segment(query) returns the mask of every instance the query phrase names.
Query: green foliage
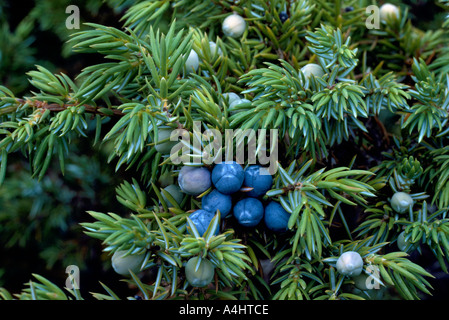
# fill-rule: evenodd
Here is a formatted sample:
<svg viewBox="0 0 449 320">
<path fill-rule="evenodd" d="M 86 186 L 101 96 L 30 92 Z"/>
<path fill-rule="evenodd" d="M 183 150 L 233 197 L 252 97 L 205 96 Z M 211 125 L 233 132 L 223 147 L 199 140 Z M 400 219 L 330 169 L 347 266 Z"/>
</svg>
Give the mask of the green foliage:
<svg viewBox="0 0 449 320">
<path fill-rule="evenodd" d="M 82 230 L 78 223 L 80 218 L 78 212 L 83 206 L 100 205 L 105 206 L 111 197 L 104 196 L 107 194 L 98 190 L 107 186 L 112 180 L 108 173 L 100 169 L 100 164 L 90 157 L 73 154 L 67 164 L 66 171 L 64 177 L 51 170 L 40 182 L 35 179 L 30 179 L 25 163 L 21 161 L 15 161 L 7 168 L 17 172 L 7 179 L 0 190 L 0 197 L 2 205 L 0 212 L 0 237 L 5 253 L 23 250 L 31 247 L 38 251 L 36 255 L 44 262 L 45 267 L 49 269 L 61 265 L 77 264 L 82 270 L 86 263 L 82 248 L 72 239 L 73 235 L 78 235 Z M 10 264 L 5 259 L 5 266 Z"/>
<path fill-rule="evenodd" d="M 17 94 L 23 94 L 30 88 L 25 73 L 33 68 L 38 64 L 52 70 L 59 68 L 67 70 L 72 68 L 71 64 L 60 65 L 62 59 L 73 57 L 72 45 L 67 42 L 70 35 L 77 30 L 66 28 L 66 20 L 68 16 L 66 9 L 70 4 L 80 7 L 81 28 L 85 28 L 83 22 L 93 18 L 105 20 L 108 15 L 113 19 L 127 7 L 130 3 L 119 4 L 113 0 L 106 1 L 86 0 L 71 1 L 67 0 L 45 0 L 43 1 L 32 2 L 33 6 L 28 8 L 22 4 L 5 1 L 0 4 L 0 78 L 3 84 Z"/>
<path fill-rule="evenodd" d="M 107 163 L 117 171 L 125 169 L 132 177 L 115 188 L 116 196 L 126 214 L 88 210 L 87 222 L 80 223 L 86 235 L 100 241 L 104 252 L 111 254 L 119 250 L 146 255 L 140 272 L 153 274 L 148 281 L 133 273 L 125 281 L 146 299 L 369 299 L 377 297 L 373 290 L 354 290 L 354 279 L 338 273 L 334 264 L 343 252 L 356 251 L 363 257 L 365 275 L 373 268 L 379 271 L 378 283 L 404 299 L 418 299 L 432 291 L 428 278 L 433 276 L 394 246 L 402 230 L 411 250 L 430 249 L 445 272 L 449 248 L 449 225 L 446 217 L 449 198 L 447 143 L 448 80 L 442 62 L 446 57 L 447 29 L 423 31 L 412 25 L 407 9 L 401 9 L 401 18 L 382 23 L 378 31 L 365 28 L 365 3 L 336 1 L 226 1 L 109 1 L 127 8 L 122 17 L 123 28 L 87 22 L 82 30 L 71 35 L 69 43 L 77 53 L 99 55 L 104 59 L 85 67 L 74 80 L 64 73 L 54 74 L 42 65 L 26 74 L 34 89 L 25 97 L 19 97 L 7 86 L 0 86 L 0 181 L 6 186 L 9 178 L 8 163 L 19 152 L 29 160 L 32 177 L 44 181 L 53 162 L 58 161 L 61 173 L 67 173 L 67 160 L 73 144 L 108 147 Z M 183 129 L 204 148 L 207 135 L 192 133 L 199 122 L 201 129 L 217 129 L 223 136 L 227 129 L 278 130 L 274 142 L 265 147 L 272 152 L 279 144 L 280 152 L 272 189 L 264 195 L 263 201 L 278 201 L 289 214 L 288 229 L 285 233 L 270 232 L 262 224 L 252 229 L 239 227 L 232 218 L 224 218 L 217 212 L 204 235 L 199 234 L 188 215 L 201 207 L 201 199 L 209 190 L 197 197 L 185 195 L 179 204 L 162 188 L 176 181 L 181 166 L 155 148 L 161 128 Z M 1 299 L 82 299 L 78 291 L 69 291 L 69 295 L 41 276 L 35 276 L 38 282 L 30 281 L 22 293 L 11 295 L 4 288 L 0 293 Z M 185 278 L 183 267 L 194 256 L 211 261 L 215 268 L 215 280 L 206 288 L 193 288 Z M 248 25 L 242 37 L 237 39 L 224 36 L 220 28 L 222 19 L 233 12 L 240 14 Z M 408 192 L 415 202 L 405 214 L 395 212 L 390 205 L 391 196 L 398 191 Z M 319 63 L 325 75 L 306 77 L 300 68 L 308 63 Z M 184 65 L 192 49 L 199 54 L 199 68 L 192 73 Z M 120 295 L 101 282 L 106 293 L 92 293 L 96 299 L 121 299 Z M 235 92 L 250 102 L 231 106 L 224 93 Z M 336 157 L 338 149 L 349 145 L 348 160 Z M 376 134 L 388 145 L 376 155 Z M 190 147 L 187 161 L 190 166 L 199 154 Z M 248 146 L 238 134 L 231 144 Z M 262 261 L 268 259 L 274 271 L 263 270 Z M 398 120 L 391 124 L 378 120 L 385 115 Z M 202 158 L 196 165 L 213 167 Z M 437 208 L 428 214 L 428 200 Z M 212 52 L 210 41 L 214 41 L 218 49 Z M 289 16 L 281 22 L 280 12 Z M 350 2 L 354 10 L 343 8 Z"/>
<path fill-rule="evenodd" d="M 438 134 L 442 131 L 447 117 L 447 111 L 449 102 L 449 98 L 447 90 L 447 79 L 441 79 L 437 80 L 435 74 L 430 73 L 422 58 L 419 63 L 415 58 L 412 68 L 414 77 L 412 77 L 415 83 L 415 90 L 409 90 L 410 94 L 417 102 L 412 105 L 409 116 L 403 117 L 404 121 L 401 127 L 409 129 L 410 134 L 415 127 L 419 130 L 418 142 L 421 142 L 424 136 L 429 137 L 436 132 Z M 438 128 L 438 131 L 433 129 Z"/>
<path fill-rule="evenodd" d="M 26 81 L 27 79 L 24 73 L 38 61 L 34 56 L 36 50 L 31 47 L 31 43 L 35 40 L 31 34 L 33 26 L 31 19 L 23 19 L 13 31 L 5 18 L 4 13 L 0 11 L 0 21 L 1 25 L 0 32 L 0 76 L 2 83 L 7 84 L 13 91 L 20 92 L 27 87 Z M 21 52 L 21 55 L 16 55 L 15 52 Z"/>
</svg>

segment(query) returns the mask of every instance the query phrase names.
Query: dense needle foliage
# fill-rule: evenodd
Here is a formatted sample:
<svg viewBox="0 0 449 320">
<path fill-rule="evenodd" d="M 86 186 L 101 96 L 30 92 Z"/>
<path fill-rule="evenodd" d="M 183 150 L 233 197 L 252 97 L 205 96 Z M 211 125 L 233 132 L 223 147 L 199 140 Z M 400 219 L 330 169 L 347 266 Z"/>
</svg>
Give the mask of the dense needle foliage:
<svg viewBox="0 0 449 320">
<path fill-rule="evenodd" d="M 0 233 L 9 233 L 7 246 L 23 245 L 27 235 L 39 226 L 31 224 L 45 206 L 63 204 L 50 221 L 64 230 L 73 213 L 66 207 L 79 201 L 80 197 L 57 198 L 60 191 L 74 179 L 92 208 L 87 208 L 75 232 L 101 245 L 109 260 L 117 250 L 144 256 L 140 270 L 123 277 L 131 289 L 123 296 L 111 289 L 112 284 L 102 281 L 103 292 L 95 293 L 56 285 L 38 273 L 19 294 L 0 289 L 1 299 L 83 299 L 87 294 L 99 299 L 135 299 L 136 294 L 146 299 L 343 299 L 422 299 L 432 294 L 432 273 L 410 257 L 429 253 L 441 270 L 448 274 L 449 236 L 449 157 L 447 139 L 449 132 L 448 21 L 443 14 L 449 10 L 447 1 L 427 1 L 433 4 L 438 25 L 423 31 L 406 4 L 397 3 L 400 14 L 379 22 L 379 29 L 366 28 L 369 1 L 154 0 L 105 1 L 121 18 L 119 27 L 86 21 L 81 30 L 66 31 L 55 21 L 58 37 L 69 37 L 61 53 L 94 56 L 96 60 L 83 68 L 75 78 L 36 62 L 28 39 L 32 19 L 21 22 L 13 35 L 6 26 L 0 36 L 15 39 L 12 45 L 31 61 L 16 60 L 32 87 L 28 89 L 20 77 L 0 85 L 0 188 L 16 189 L 13 184 L 18 178 L 13 163 L 27 163 L 29 170 L 19 174 L 36 193 L 56 179 L 60 186 L 45 193 L 49 200 L 20 209 L 21 194 L 0 192 L 5 213 L 0 213 Z M 251 129 L 262 134 L 269 142 L 256 148 L 278 153 L 272 188 L 261 198 L 264 204 L 275 200 L 288 214 L 288 231 L 272 232 L 263 223 L 251 228 L 240 226 L 232 216 L 224 218 L 217 212 L 202 236 L 188 216 L 201 207 L 201 200 L 213 187 L 199 195 L 184 194 L 180 202 L 164 188 L 177 183 L 182 165 L 213 167 L 208 129 L 219 133 L 224 146 L 226 132 Z M 157 147 L 164 130 L 184 129 L 190 139 L 198 141 L 202 157 L 195 148 L 187 148 L 186 162 L 179 163 Z M 355 251 L 363 258 L 364 272 L 380 285 L 363 291 L 355 278 L 339 273 L 337 258 L 346 251 Z M 214 265 L 214 279 L 208 286 L 196 288 L 185 277 L 186 262 L 193 257 L 208 260 Z M 240 37 L 226 36 L 221 29 L 224 18 L 235 13 L 246 19 L 246 29 Z M 414 204 L 398 213 L 391 199 L 399 191 L 410 195 Z M 237 134 L 225 148 L 249 147 L 249 141 Z M 302 68 L 310 63 L 319 64 L 324 74 L 308 76 Z M 50 244 L 42 246 L 53 247 L 43 254 L 51 268 L 59 251 Z M 199 68 L 189 69 L 187 63 L 191 51 L 198 55 Z M 113 185 L 113 196 L 100 194 L 98 184 Z M 19 210 L 29 211 L 32 220 L 17 221 Z M 100 5 L 88 0 L 87 8 L 101 16 Z M 231 103 L 229 93 L 238 94 L 242 103 Z M 121 208 L 105 204 L 114 196 Z M 80 264 L 80 257 L 65 264 Z M 60 240 L 60 246 L 67 248 L 67 242 Z M 12 63 L 2 68 L 17 68 Z M 251 164 L 246 158 L 243 167 Z M 243 188 L 237 197 L 248 191 Z M 75 244 L 69 251 L 76 252 Z"/>
</svg>

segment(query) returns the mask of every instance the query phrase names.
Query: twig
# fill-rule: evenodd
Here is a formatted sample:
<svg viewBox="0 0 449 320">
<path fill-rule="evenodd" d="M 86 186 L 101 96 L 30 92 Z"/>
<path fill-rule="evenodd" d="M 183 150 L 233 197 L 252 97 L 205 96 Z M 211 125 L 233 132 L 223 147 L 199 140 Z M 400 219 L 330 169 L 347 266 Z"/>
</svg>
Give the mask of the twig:
<svg viewBox="0 0 449 320">
<path fill-rule="evenodd" d="M 63 111 L 70 107 L 75 106 L 80 106 L 76 104 L 65 104 L 61 105 L 54 103 L 49 104 L 45 101 L 33 100 L 28 100 L 19 98 L 15 100 L 22 105 L 27 103 L 31 106 L 37 108 L 46 109 L 51 111 L 58 112 Z M 107 109 L 105 108 L 84 104 L 85 112 L 89 113 L 98 114 L 106 116 L 112 116 L 108 112 L 104 112 L 99 109 Z M 122 110 L 116 109 L 112 109 L 106 108 L 111 112 L 112 112 L 114 116 L 123 116 Z"/>
</svg>

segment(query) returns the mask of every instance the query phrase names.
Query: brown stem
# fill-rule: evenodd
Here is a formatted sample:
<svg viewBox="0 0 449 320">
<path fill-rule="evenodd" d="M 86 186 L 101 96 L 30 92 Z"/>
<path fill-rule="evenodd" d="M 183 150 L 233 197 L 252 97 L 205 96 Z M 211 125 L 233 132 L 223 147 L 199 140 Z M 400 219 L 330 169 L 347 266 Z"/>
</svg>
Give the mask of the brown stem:
<svg viewBox="0 0 449 320">
<path fill-rule="evenodd" d="M 390 141 L 388 132 L 385 127 L 383 123 L 379 120 L 377 116 L 374 117 L 375 121 L 381 130 L 383 135 L 383 137 L 386 141 L 389 146 L 390 142 Z"/>
<path fill-rule="evenodd" d="M 65 110 L 70 107 L 75 106 L 79 106 L 75 104 L 67 104 L 61 105 L 54 103 L 49 104 L 45 101 L 33 100 L 29 100 L 17 98 L 16 101 L 22 104 L 28 103 L 31 106 L 36 108 L 47 109 L 51 111 L 58 112 Z M 100 111 L 101 107 L 98 107 L 90 105 L 84 104 L 85 112 L 89 113 L 98 114 L 106 116 L 111 116 L 111 114 Z M 123 116 L 122 110 L 117 109 L 107 109 L 112 112 L 114 116 Z"/>
</svg>

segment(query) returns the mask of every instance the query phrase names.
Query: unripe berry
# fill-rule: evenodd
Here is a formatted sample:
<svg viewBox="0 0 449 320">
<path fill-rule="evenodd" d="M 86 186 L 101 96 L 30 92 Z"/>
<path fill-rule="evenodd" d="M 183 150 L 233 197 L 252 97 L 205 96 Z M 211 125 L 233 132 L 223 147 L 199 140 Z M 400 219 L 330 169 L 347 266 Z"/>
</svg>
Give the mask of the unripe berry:
<svg viewBox="0 0 449 320">
<path fill-rule="evenodd" d="M 222 94 L 224 98 L 228 100 L 228 105 L 230 106 L 233 102 L 241 99 L 239 95 L 233 92 L 227 92 L 229 93 L 224 93 Z"/>
<path fill-rule="evenodd" d="M 234 100 L 229 106 L 230 114 L 232 115 L 237 113 L 239 112 L 238 108 L 236 111 L 234 108 L 239 105 L 245 103 L 251 103 L 251 101 L 247 99 L 243 98 L 243 99 Z"/>
<path fill-rule="evenodd" d="M 129 269 L 135 274 L 140 271 L 145 255 L 143 254 L 135 255 L 133 254 L 125 255 L 127 252 L 127 250 L 119 250 L 114 253 L 111 259 L 112 266 L 115 272 L 121 275 L 127 276 L 130 275 Z"/>
<path fill-rule="evenodd" d="M 174 178 L 171 171 L 166 171 L 159 177 L 158 181 L 159 185 L 164 188 L 174 183 Z"/>
<path fill-rule="evenodd" d="M 388 19 L 393 18 L 399 18 L 399 13 L 400 15 L 399 9 L 398 7 L 394 5 L 389 3 L 384 3 L 380 8 L 380 18 L 382 22 L 384 22 Z"/>
<path fill-rule="evenodd" d="M 197 53 L 192 49 L 185 63 L 185 65 L 187 72 L 193 72 L 198 70 L 199 66 L 199 58 Z"/>
<path fill-rule="evenodd" d="M 394 210 L 399 213 L 403 213 L 408 212 L 409 208 L 409 207 L 413 206 L 414 201 L 412 197 L 407 193 L 403 192 L 396 192 L 392 197 L 390 202 L 393 209 Z"/>
<path fill-rule="evenodd" d="M 236 14 L 232 14 L 230 15 L 224 19 L 222 26 L 223 33 L 227 36 L 233 37 L 236 38 L 242 36 L 246 28 L 246 22 L 240 15 Z"/>
<path fill-rule="evenodd" d="M 196 196 L 204 192 L 211 187 L 211 175 L 209 171 L 205 167 L 201 167 L 183 166 L 179 173 L 178 179 L 178 183 L 182 191 L 187 194 Z"/>
<path fill-rule="evenodd" d="M 336 265 L 337 270 L 340 274 L 350 276 L 350 277 L 360 275 L 363 269 L 363 260 L 359 253 L 353 251 L 349 251 L 342 254 L 338 259 Z"/>
<path fill-rule="evenodd" d="M 173 197 L 177 204 L 179 204 L 181 203 L 184 196 L 182 192 L 180 187 L 177 185 L 172 184 L 164 188 L 165 192 L 166 191 Z M 174 204 L 170 202 L 170 200 L 163 194 L 165 193 L 161 193 L 164 200 L 168 206 L 174 206 Z"/>
<path fill-rule="evenodd" d="M 265 208 L 264 218 L 265 224 L 267 228 L 273 231 L 278 232 L 286 231 L 288 227 L 288 223 L 290 215 L 280 204 L 272 200 Z"/>
<path fill-rule="evenodd" d="M 237 202 L 233 209 L 234 216 L 239 223 L 240 224 L 246 227 L 253 227 L 257 225 L 262 219 L 264 215 L 264 209 L 262 203 L 258 199 L 254 198 L 246 198 Z"/>
<path fill-rule="evenodd" d="M 199 257 L 192 257 L 187 263 L 185 267 L 185 273 L 187 280 L 191 286 L 196 287 L 203 287 L 211 283 L 213 279 L 215 270 L 214 265 L 210 261 L 205 259 L 201 259 L 201 261 L 198 266 Z"/>
<path fill-rule="evenodd" d="M 231 109 L 236 106 L 243 103 L 251 103 L 251 101 L 247 99 L 243 98 L 241 99 L 233 100 L 230 104 L 229 106 Z"/>
<path fill-rule="evenodd" d="M 232 198 L 230 195 L 226 195 L 221 193 L 217 190 L 213 190 L 202 198 L 202 209 L 209 211 L 215 214 L 219 209 L 221 217 L 225 217 L 229 215 L 232 209 Z"/>
<path fill-rule="evenodd" d="M 158 138 L 157 136 L 155 147 L 158 152 L 162 154 L 169 154 L 171 150 L 178 142 L 176 141 L 171 141 L 170 138 L 171 134 L 174 129 L 173 129 L 169 127 L 165 127 L 163 128 L 159 128 L 158 131 Z M 165 140 L 167 139 L 169 139 L 168 140 L 161 143 L 158 142 Z"/>
<path fill-rule="evenodd" d="M 241 165 L 235 162 L 222 162 L 215 165 L 212 171 L 212 181 L 215 186 L 217 190 L 224 194 L 231 194 L 239 191 L 242 186 L 244 179 L 244 171 Z"/>
<path fill-rule="evenodd" d="M 404 231 L 400 233 L 397 239 L 397 245 L 399 249 L 400 250 L 405 252 L 406 250 L 407 252 L 407 248 L 410 244 L 409 242 L 405 240 L 405 233 Z"/>
<path fill-rule="evenodd" d="M 368 286 L 367 285 L 367 281 L 369 281 L 369 275 L 365 274 L 366 273 L 362 273 L 359 275 L 355 276 L 352 278 L 354 281 L 354 286 L 360 290 L 364 291 L 369 290 Z"/>
<path fill-rule="evenodd" d="M 302 67 L 301 70 L 305 77 L 307 78 L 311 76 L 312 75 L 316 77 L 320 77 L 324 75 L 325 73 L 321 66 L 317 64 L 311 63 Z"/>
<path fill-rule="evenodd" d="M 215 56 L 216 53 L 218 53 L 218 55 L 222 55 L 223 53 L 220 47 L 218 47 L 216 43 L 212 41 L 209 41 L 210 52 L 212 57 Z"/>
</svg>

